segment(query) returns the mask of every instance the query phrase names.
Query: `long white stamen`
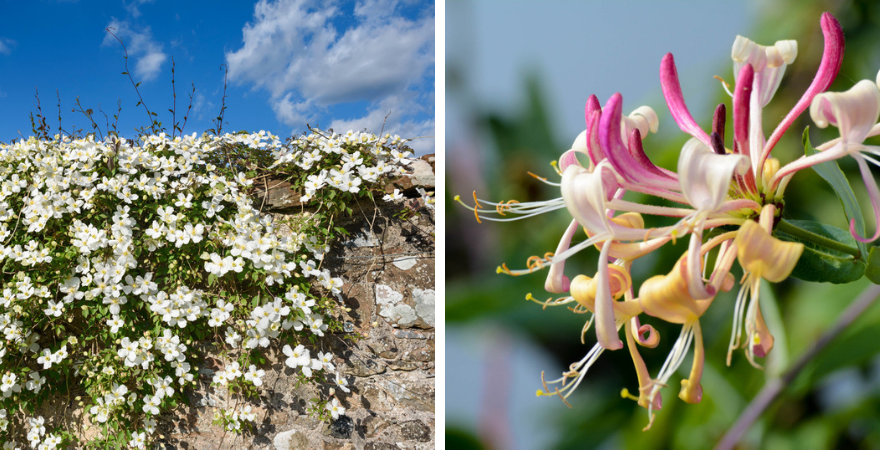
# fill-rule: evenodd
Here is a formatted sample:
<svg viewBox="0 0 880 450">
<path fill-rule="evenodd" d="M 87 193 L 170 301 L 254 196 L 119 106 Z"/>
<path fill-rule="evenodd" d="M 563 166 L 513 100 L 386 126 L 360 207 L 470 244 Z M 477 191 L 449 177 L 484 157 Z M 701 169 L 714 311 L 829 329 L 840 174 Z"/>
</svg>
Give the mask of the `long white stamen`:
<svg viewBox="0 0 880 450">
<path fill-rule="evenodd" d="M 752 301 L 750 302 L 746 318 L 746 323 L 748 344 L 746 350 L 746 356 L 751 365 L 759 369 L 763 369 L 763 366 L 755 362 L 753 354 L 754 337 L 756 333 L 757 319 L 759 304 L 757 300 L 759 298 L 760 282 L 756 282 L 752 283 L 751 295 Z"/>
<path fill-rule="evenodd" d="M 726 363 L 729 367 L 731 363 L 732 352 L 739 347 L 743 325 L 743 317 L 746 303 L 748 301 L 750 289 L 749 290 L 752 275 L 750 273 L 745 280 L 737 295 L 734 311 L 733 321 L 733 325 Z"/>
<path fill-rule="evenodd" d="M 609 233 L 601 233 L 596 235 L 595 235 L 586 240 L 581 242 L 565 251 L 557 255 L 554 255 L 549 261 L 553 263 L 561 262 L 585 248 L 592 246 L 599 242 L 613 238 Z"/>
<path fill-rule="evenodd" d="M 601 345 L 597 343 L 591 349 L 580 361 L 569 366 L 569 371 L 565 373 L 558 379 L 552 381 L 546 382 L 546 385 L 560 383 L 564 386 L 557 391 L 564 400 L 573 393 L 584 378 L 589 369 L 595 362 L 605 349 Z M 615 321 L 618 332 L 628 319 Z M 572 383 L 570 380 L 575 373 L 577 374 L 575 379 Z M 549 389 L 543 394 L 550 394 Z M 591 318 L 590 323 L 593 323 Z"/>
<path fill-rule="evenodd" d="M 573 393 L 584 378 L 588 370 L 603 352 L 605 349 L 598 344 L 596 344 L 590 351 L 585 358 L 580 361 L 576 369 L 578 375 L 575 381 L 563 387 L 563 389 L 559 392 L 566 392 L 563 396 L 565 399 Z M 563 383 L 565 385 L 564 380 Z"/>
<path fill-rule="evenodd" d="M 543 214 L 549 212 L 564 208 L 564 205 L 560 205 L 559 207 L 549 208 L 535 212 L 530 214 L 517 217 L 505 218 L 488 217 L 480 216 L 482 220 L 486 220 L 494 222 L 508 222 L 526 219 Z M 481 212 L 494 212 L 491 210 L 478 210 Z M 468 208 L 472 210 L 475 208 Z"/>
<path fill-rule="evenodd" d="M 641 204 L 624 200 L 610 200 L 607 204 L 608 209 L 620 211 L 635 212 L 646 214 L 676 217 L 684 217 L 696 212 L 692 209 L 667 207 Z"/>
<path fill-rule="evenodd" d="M 879 162 L 875 159 L 874 158 L 863 153 L 862 152 L 861 157 L 862 157 L 873 164 L 879 167 L 880 167 L 880 162 Z M 873 154 L 880 156 L 880 152 L 870 152 Z"/>
<path fill-rule="evenodd" d="M 694 335 L 693 330 L 693 322 L 685 323 L 679 337 L 674 345 L 672 350 L 661 368 L 657 379 L 661 385 L 665 385 L 672 374 L 676 371 L 683 361 L 689 348 Z M 656 385 L 654 389 L 660 389 Z"/>
<path fill-rule="evenodd" d="M 654 380 L 652 389 L 648 398 L 649 402 L 648 411 L 653 422 L 653 407 L 655 397 L 661 388 L 665 386 L 668 380 L 671 376 L 680 366 L 683 362 L 694 336 L 694 326 L 695 320 L 684 324 L 682 331 L 673 348 L 663 365 L 658 375 L 657 379 Z"/>
</svg>

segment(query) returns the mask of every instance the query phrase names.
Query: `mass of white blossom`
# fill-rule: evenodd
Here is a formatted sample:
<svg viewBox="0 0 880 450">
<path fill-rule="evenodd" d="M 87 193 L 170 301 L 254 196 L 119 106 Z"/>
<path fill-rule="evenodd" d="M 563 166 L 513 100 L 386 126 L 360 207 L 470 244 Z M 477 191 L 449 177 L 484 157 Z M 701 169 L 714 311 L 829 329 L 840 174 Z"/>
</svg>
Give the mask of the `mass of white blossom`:
<svg viewBox="0 0 880 450">
<path fill-rule="evenodd" d="M 171 399 L 198 377 L 192 349 L 192 329 L 208 329 L 228 348 L 243 352 L 266 347 L 285 335 L 286 365 L 310 380 L 318 374 L 348 393 L 347 382 L 336 369 L 333 354 L 305 347 L 308 335 L 323 336 L 328 330 L 327 305 L 318 305 L 322 295 L 339 297 L 343 281 L 320 265 L 329 245 L 306 232 L 279 233 L 275 220 L 263 214 L 248 193 L 255 181 L 217 157 L 227 147 L 240 146 L 272 153 L 277 167 L 291 164 L 303 172 L 304 203 L 328 188 L 355 194 L 385 178 L 404 174 L 410 154 L 402 138 L 358 132 L 329 135 L 319 131 L 284 144 L 275 136 L 263 131 L 250 134 L 168 136 L 163 133 L 131 140 L 113 136 L 104 141 L 56 136 L 54 140 L 26 139 L 0 145 L 0 265 L 4 273 L 0 294 L 0 403 L 0 438 L 12 443 L 9 423 L 26 424 L 28 444 L 33 448 L 57 448 L 63 443 L 60 435 L 47 432 L 43 417 L 24 415 L 18 405 L 24 400 L 36 405 L 60 391 L 46 380 L 80 376 L 90 397 L 83 399 L 91 421 L 99 426 L 130 412 L 142 413 L 141 428 L 127 431 L 126 444 L 144 449 L 155 429 L 155 416 L 172 405 Z M 212 376 L 215 387 L 237 382 L 261 387 L 264 370 L 232 360 Z M 230 429 L 240 429 L 242 423 L 256 420 L 249 405 L 221 415 Z M 255 283 L 263 293 L 256 295 L 233 291 L 246 282 Z M 335 399 L 326 407 L 335 419 L 345 411 Z"/>
<path fill-rule="evenodd" d="M 308 201 L 320 190 L 326 188 L 338 189 L 343 192 L 358 193 L 363 182 L 375 183 L 382 177 L 393 177 L 405 174 L 412 154 L 405 145 L 405 141 L 397 135 L 392 136 L 387 134 L 381 138 L 372 133 L 348 131 L 346 134 L 326 133 L 316 130 L 311 134 L 293 141 L 292 149 L 283 148 L 276 152 L 276 160 L 273 166 L 284 164 L 294 164 L 304 171 L 310 171 L 314 168 L 320 168 L 319 172 L 309 175 L 304 186 L 306 195 L 301 200 Z M 322 162 L 332 155 L 341 155 L 340 161 L 329 167 L 323 167 Z M 365 165 L 366 155 L 371 155 L 374 162 Z M 350 148 L 356 149 L 351 153 Z"/>
</svg>

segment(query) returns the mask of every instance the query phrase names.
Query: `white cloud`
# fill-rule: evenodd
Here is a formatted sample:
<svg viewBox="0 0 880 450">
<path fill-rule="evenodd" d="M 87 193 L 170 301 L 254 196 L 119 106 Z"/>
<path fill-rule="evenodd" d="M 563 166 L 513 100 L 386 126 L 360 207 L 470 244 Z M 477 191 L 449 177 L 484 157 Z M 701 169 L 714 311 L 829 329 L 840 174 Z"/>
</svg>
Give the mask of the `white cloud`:
<svg viewBox="0 0 880 450">
<path fill-rule="evenodd" d="M 400 0 L 362 0 L 355 3 L 353 14 L 334 2 L 321 2 L 309 0 L 260 0 L 255 7 L 253 20 L 243 28 L 243 43 L 240 49 L 226 53 L 230 81 L 251 84 L 256 89 L 266 89 L 270 94 L 270 103 L 278 119 L 287 125 L 302 127 L 329 106 L 362 101 L 370 102 L 371 106 L 365 117 L 336 123 L 369 124 L 370 131 L 376 131 L 374 117 L 384 117 L 388 105 L 397 102 L 394 98 L 413 97 L 414 89 L 424 84 L 424 78 L 432 74 L 434 59 L 434 11 L 414 19 L 403 17 L 398 12 L 403 5 Z M 413 107 L 393 114 L 400 121 L 405 121 L 407 113 L 418 112 Z M 336 20 L 351 24 L 337 31 Z"/>
<path fill-rule="evenodd" d="M 135 31 L 128 22 L 120 21 L 114 18 L 107 26 L 125 44 L 129 57 L 136 60 L 133 75 L 141 81 L 149 81 L 156 78 L 162 68 L 162 64 L 168 59 L 163 50 L 163 46 L 153 39 L 151 29 L 147 27 L 140 31 Z M 119 45 L 116 39 L 108 33 L 104 38 L 101 46 Z"/>
<path fill-rule="evenodd" d="M 273 99 L 269 102 L 279 121 L 288 125 L 303 126 L 307 123 L 312 122 L 316 119 L 315 109 L 309 100 L 295 102 L 292 98 L 293 94 L 289 92 L 279 99 Z"/>
<path fill-rule="evenodd" d="M 192 108 L 189 119 L 203 120 L 209 118 L 213 120 L 220 111 L 215 107 L 214 103 L 209 100 L 200 92 L 196 92 L 192 101 Z"/>
<path fill-rule="evenodd" d="M 412 106 L 417 104 L 413 95 L 392 95 L 370 108 L 365 116 L 358 118 L 345 120 L 341 119 L 333 120 L 329 127 L 339 133 L 344 133 L 350 130 L 367 130 L 378 134 L 383 133 L 397 134 L 405 138 L 420 138 L 409 142 L 409 146 L 419 155 L 434 152 L 434 119 L 415 120 L 407 119 L 417 113 L 419 108 Z"/>
<path fill-rule="evenodd" d="M 10 39 L 0 37 L 0 54 L 10 54 L 12 50 L 12 48 L 11 48 L 15 43 L 16 42 Z"/>
<path fill-rule="evenodd" d="M 142 15 L 138 7 L 144 4 L 151 3 L 154 1 L 152 0 L 134 0 L 127 2 L 123 0 L 123 4 L 125 8 L 129 13 L 132 17 L 136 18 Z"/>
</svg>

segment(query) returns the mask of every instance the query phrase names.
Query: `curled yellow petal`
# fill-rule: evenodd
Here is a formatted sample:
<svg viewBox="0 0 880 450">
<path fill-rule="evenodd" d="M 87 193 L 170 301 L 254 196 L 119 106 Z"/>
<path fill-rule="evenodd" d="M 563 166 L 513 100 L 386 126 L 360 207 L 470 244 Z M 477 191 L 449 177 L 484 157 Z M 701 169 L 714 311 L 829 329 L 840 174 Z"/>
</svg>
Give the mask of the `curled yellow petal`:
<svg viewBox="0 0 880 450">
<path fill-rule="evenodd" d="M 595 299 L 597 294 L 598 284 L 600 280 L 583 275 L 579 275 L 571 282 L 570 293 L 577 302 L 589 310 L 594 312 L 595 308 Z M 608 281 L 612 298 L 616 300 L 623 296 L 630 288 L 632 282 L 630 274 L 624 267 L 614 264 L 608 264 Z"/>
<path fill-rule="evenodd" d="M 782 241 L 773 237 L 757 223 L 751 220 L 744 223 L 739 230 L 735 239 L 737 247 L 739 261 L 744 270 L 772 282 L 780 282 L 789 276 L 796 264 L 803 251 L 803 244 Z"/>
<path fill-rule="evenodd" d="M 694 325 L 694 332 L 695 346 L 692 367 L 689 378 L 681 380 L 681 389 L 678 397 L 688 403 L 698 403 L 701 401 L 703 392 L 701 384 L 701 379 L 705 357 L 702 334 L 698 320 Z"/>
<path fill-rule="evenodd" d="M 582 306 L 592 312 L 595 311 L 595 301 L 597 289 L 597 284 L 594 279 L 585 275 L 577 275 L 571 282 L 569 291 L 573 298 Z"/>
<path fill-rule="evenodd" d="M 696 300 L 690 295 L 686 279 L 686 262 L 683 257 L 676 264 L 669 274 L 655 276 L 645 281 L 640 288 L 638 301 L 645 313 L 671 323 L 685 324 L 699 318 L 705 311 L 711 302 L 711 298 L 704 300 Z"/>
<path fill-rule="evenodd" d="M 649 394 L 653 386 L 651 377 L 643 360 L 639 353 L 636 345 L 634 335 L 639 331 L 635 330 L 634 321 L 628 321 L 625 326 L 625 331 L 627 342 L 631 357 L 633 361 L 637 376 L 639 385 L 639 396 L 637 397 L 630 395 L 623 397 L 636 400 L 639 405 L 647 409 L 649 408 L 650 401 Z M 659 396 L 655 396 L 654 399 L 653 409 L 660 409 Z M 628 392 L 624 388 L 624 392 Z"/>
<path fill-rule="evenodd" d="M 609 257 L 631 261 L 641 257 L 657 249 L 672 239 L 672 236 L 668 236 L 651 239 L 647 239 L 648 233 L 641 242 L 624 242 L 616 241 L 612 242 L 609 252 Z M 629 212 L 609 219 L 611 222 L 624 227 L 638 230 L 645 229 L 645 225 L 643 217 L 639 213 Z M 595 244 L 597 249 L 601 249 L 605 241 L 600 241 Z M 591 233 L 587 228 L 583 228 L 589 238 L 595 234 Z"/>
<path fill-rule="evenodd" d="M 617 224 L 628 228 L 635 229 L 643 229 L 645 226 L 644 220 L 640 213 L 629 212 L 620 215 L 616 217 L 609 219 L 613 222 Z"/>
</svg>

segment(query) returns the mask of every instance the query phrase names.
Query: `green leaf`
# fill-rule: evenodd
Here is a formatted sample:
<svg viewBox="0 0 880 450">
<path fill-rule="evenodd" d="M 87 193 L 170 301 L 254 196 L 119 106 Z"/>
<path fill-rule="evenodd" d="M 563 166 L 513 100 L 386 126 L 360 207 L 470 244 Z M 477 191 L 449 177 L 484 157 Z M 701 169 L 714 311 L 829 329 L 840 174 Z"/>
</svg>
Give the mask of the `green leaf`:
<svg viewBox="0 0 880 450">
<path fill-rule="evenodd" d="M 860 236 L 865 236 L 865 225 L 862 213 L 852 188 L 836 161 L 829 161 L 819 164 L 813 165 L 811 168 L 830 185 L 838 197 L 842 205 L 848 223 L 855 219 L 855 230 Z M 805 130 L 802 138 L 806 156 L 810 156 L 814 154 L 818 153 L 812 146 L 809 140 L 809 126 Z M 860 242 L 856 242 L 856 245 L 860 251 L 864 260 L 868 257 L 867 247 L 865 243 Z"/>
<path fill-rule="evenodd" d="M 807 281 L 841 284 L 858 280 L 864 275 L 866 266 L 863 259 L 858 259 L 844 250 L 849 248 L 852 253 L 857 252 L 855 245 L 856 241 L 848 231 L 828 225 L 810 221 L 798 220 L 782 221 L 774 232 L 775 236 L 784 241 L 804 243 L 804 251 L 791 275 L 796 278 Z M 828 245 L 837 246 L 837 248 L 832 248 Z M 825 245 L 818 244 L 823 241 Z"/>
<path fill-rule="evenodd" d="M 878 247 L 872 247 L 868 255 L 867 262 L 867 266 L 865 272 L 865 277 L 875 284 L 880 284 L 880 251 L 878 251 Z"/>
</svg>

